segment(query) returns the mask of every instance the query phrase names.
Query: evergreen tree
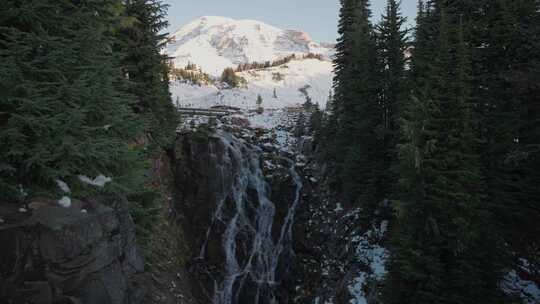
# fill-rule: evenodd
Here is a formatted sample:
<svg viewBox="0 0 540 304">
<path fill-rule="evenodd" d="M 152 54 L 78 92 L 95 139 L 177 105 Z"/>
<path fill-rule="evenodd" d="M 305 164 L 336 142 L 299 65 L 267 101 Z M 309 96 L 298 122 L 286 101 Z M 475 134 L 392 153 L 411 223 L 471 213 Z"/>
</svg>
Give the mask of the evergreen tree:
<svg viewBox="0 0 540 304">
<path fill-rule="evenodd" d="M 263 99 L 261 95 L 258 95 L 257 98 L 256 103 L 257 107 L 257 111 L 260 115 L 261 114 L 264 112 L 263 106 L 262 108 L 263 100 Z"/>
<path fill-rule="evenodd" d="M 493 219 L 480 199 L 480 168 L 475 148 L 476 144 L 471 107 L 471 67 L 468 46 L 464 38 L 462 18 L 448 13 L 452 7 L 440 6 L 432 7 L 440 22 L 438 27 L 437 54 L 429 71 L 431 75 L 425 100 L 416 98 L 413 110 L 419 111 L 419 115 L 413 113 L 410 117 L 421 117 L 421 123 L 406 120 L 404 129 L 406 137 L 402 146 L 402 168 L 406 168 L 405 183 L 409 193 L 403 196 L 406 200 L 402 206 L 403 219 L 400 224 L 403 228 L 395 238 L 394 249 L 387 295 L 389 303 L 500 303 L 503 298 L 498 288 L 499 277 L 497 259 L 492 256 L 497 244 L 487 230 Z"/>
<path fill-rule="evenodd" d="M 8 113 L 8 120 L 0 130 L 0 191 L 2 198 L 11 201 L 22 200 L 26 195 L 30 196 L 54 192 L 56 179 L 76 182 L 79 174 L 94 176 L 101 174 L 113 177 L 118 182 L 127 168 L 138 167 L 134 148 L 128 145 L 139 133 L 138 120 L 131 110 L 132 100 L 125 92 L 125 86 L 117 57 L 111 52 L 116 41 L 112 31 L 117 27 L 120 2 L 115 0 L 93 1 L 53 1 L 43 0 L 13 1 L 9 0 L 3 2 L 0 12 L 0 72 L 2 80 L 0 84 L 0 112 Z"/>
<path fill-rule="evenodd" d="M 169 58 L 161 52 L 167 40 L 167 34 L 162 32 L 168 25 L 166 18 L 167 6 L 163 4 L 161 0 L 125 0 L 124 5 L 124 13 L 121 30 L 119 34 L 120 49 L 124 56 L 122 61 L 125 74 L 130 82 L 129 91 L 138 98 L 134 109 L 144 117 L 147 122 L 146 128 L 147 136 L 159 147 L 165 147 L 171 144 L 175 136 L 175 131 L 178 124 L 178 120 L 169 91 Z"/>
<path fill-rule="evenodd" d="M 378 186 L 382 171 L 381 167 L 382 159 L 378 153 L 381 143 L 381 110 L 379 96 L 380 71 L 378 63 L 378 56 L 374 31 L 369 19 L 371 15 L 369 7 L 369 1 L 351 1 L 344 2 L 344 7 L 349 10 L 346 16 L 348 28 L 344 30 L 341 42 L 346 48 L 339 53 L 336 60 L 336 74 L 335 97 L 338 121 L 338 127 L 336 147 L 337 154 L 344 157 L 337 158 L 339 175 L 345 192 L 350 200 L 361 200 L 366 206 L 375 204 L 380 197 Z M 347 65 L 339 68 L 342 62 Z"/>
<path fill-rule="evenodd" d="M 304 102 L 302 106 L 306 111 L 311 112 L 314 108 L 315 105 L 314 104 L 312 101 L 311 97 L 307 94 L 306 95 L 306 101 Z"/>
<path fill-rule="evenodd" d="M 319 147 L 318 156 L 321 162 L 332 164 L 336 164 L 336 145 L 337 123 L 337 111 L 336 106 L 332 92 L 330 91 L 327 102 L 326 107 L 322 115 L 320 138 L 320 143 Z M 333 182 L 337 182 L 334 179 Z"/>
<path fill-rule="evenodd" d="M 537 206 L 539 191 L 537 185 L 540 178 L 537 170 L 531 169 L 537 167 L 539 138 L 538 134 L 538 103 L 534 101 L 539 93 L 538 81 L 539 69 L 538 38 L 540 34 L 539 3 L 534 0 L 518 1 L 501 0 L 478 4 L 481 18 L 478 26 L 486 30 L 476 34 L 473 41 L 477 47 L 473 58 L 475 66 L 475 110 L 479 119 L 477 127 L 482 144 L 479 150 L 482 155 L 482 166 L 484 175 L 486 200 L 490 203 L 497 217 L 497 231 L 515 251 L 506 258 L 517 260 L 516 254 L 531 260 L 536 266 L 540 265 L 535 249 L 539 244 L 537 236 L 540 232 L 536 224 L 540 219 L 540 212 Z"/>
<path fill-rule="evenodd" d="M 222 72 L 221 79 L 220 77 L 221 82 L 226 84 L 231 88 L 235 88 L 240 86 L 246 82 L 242 77 L 236 75 L 235 70 L 231 68 L 227 68 Z"/>
<path fill-rule="evenodd" d="M 306 115 L 303 113 L 305 112 L 300 112 L 298 115 L 294 132 L 294 136 L 298 138 L 299 138 L 305 135 L 306 127 Z"/>
<path fill-rule="evenodd" d="M 318 104 L 313 105 L 313 110 L 310 117 L 310 131 L 313 136 L 314 142 L 317 147 L 321 142 L 322 138 L 323 118 L 323 113 L 320 109 Z"/>
<path fill-rule="evenodd" d="M 380 181 L 382 194 L 389 195 L 394 191 L 398 179 L 395 173 L 391 169 L 397 162 L 397 146 L 400 129 L 400 117 L 403 104 L 407 102 L 408 96 L 406 73 L 405 69 L 406 65 L 405 53 L 408 47 L 408 42 L 407 31 L 403 28 L 407 20 L 402 16 L 400 6 L 400 1 L 392 0 L 388 0 L 386 11 L 378 27 L 379 45 L 380 53 L 383 70 L 382 107 L 382 116 L 384 144 L 384 167 L 385 177 Z"/>
</svg>

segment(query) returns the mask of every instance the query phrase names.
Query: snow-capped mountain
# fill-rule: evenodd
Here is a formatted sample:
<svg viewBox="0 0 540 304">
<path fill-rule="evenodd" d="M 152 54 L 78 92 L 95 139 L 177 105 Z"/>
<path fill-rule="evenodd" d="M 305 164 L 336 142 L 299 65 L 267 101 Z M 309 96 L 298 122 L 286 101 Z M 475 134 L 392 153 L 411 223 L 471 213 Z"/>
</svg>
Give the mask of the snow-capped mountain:
<svg viewBox="0 0 540 304">
<path fill-rule="evenodd" d="M 198 107 L 207 107 L 215 105 L 228 105 L 254 109 L 258 94 L 263 98 L 263 108 L 278 108 L 300 104 L 306 100 L 306 93 L 312 101 L 324 106 L 331 88 L 333 73 L 333 66 L 331 61 L 334 51 L 333 44 L 314 42 L 307 33 L 295 30 L 283 30 L 255 20 L 236 20 L 224 17 L 206 16 L 192 21 L 171 35 L 171 41 L 166 50 L 168 55 L 174 58 L 173 63 L 176 68 L 183 68 L 190 64 L 195 64 L 204 72 L 216 78 L 220 76 L 224 69 L 230 67 L 234 68 L 241 64 L 256 62 L 261 63 L 278 60 L 294 54 L 296 59 L 278 66 L 249 70 L 236 73 L 248 82 L 242 88 L 226 89 L 219 84 L 196 85 L 180 82 L 173 83 L 172 88 L 173 97 L 183 105 Z M 309 54 L 323 55 L 319 58 L 303 58 Z"/>
<path fill-rule="evenodd" d="M 167 49 L 168 54 L 175 58 L 173 63 L 178 67 L 183 67 L 192 62 L 200 66 L 202 70 L 215 76 L 219 76 L 226 67 L 234 67 L 242 63 L 271 61 L 282 58 L 294 53 L 299 54 L 315 53 L 330 56 L 333 51 L 332 47 L 326 44 L 322 45 L 314 42 L 306 32 L 292 30 L 282 30 L 255 20 L 236 20 L 224 17 L 204 16 L 191 22 L 172 34 L 171 41 Z"/>
</svg>

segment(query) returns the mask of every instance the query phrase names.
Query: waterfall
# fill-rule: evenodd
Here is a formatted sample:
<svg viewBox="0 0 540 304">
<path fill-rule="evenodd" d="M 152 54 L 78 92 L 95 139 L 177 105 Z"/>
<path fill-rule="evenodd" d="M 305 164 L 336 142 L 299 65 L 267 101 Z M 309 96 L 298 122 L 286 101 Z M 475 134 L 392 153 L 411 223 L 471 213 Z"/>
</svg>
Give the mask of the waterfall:
<svg viewBox="0 0 540 304">
<path fill-rule="evenodd" d="M 275 241 L 272 235 L 276 212 L 276 207 L 270 198 L 270 187 L 266 181 L 260 165 L 260 149 L 255 146 L 249 145 L 225 131 L 217 131 L 217 135 L 224 147 L 224 162 L 229 162 L 228 167 L 223 164 L 218 169 L 223 176 L 225 168 L 235 168 L 230 186 L 222 191 L 221 195 L 217 199 L 211 226 L 208 228 L 207 237 L 209 236 L 214 225 L 219 222 L 223 223 L 226 228 L 222 236 L 222 244 L 225 256 L 225 263 L 223 271 L 223 277 L 215 282 L 214 304 L 231 304 L 238 303 L 241 292 L 245 289 L 249 289 L 250 297 L 250 303 L 276 303 L 275 292 L 280 283 L 277 276 L 280 259 L 285 255 L 294 255 L 292 244 L 295 213 L 300 200 L 302 185 L 301 179 L 295 168 L 293 160 L 286 160 L 289 164 L 289 173 L 293 181 L 294 193 L 293 200 L 289 206 L 282 225 L 279 230 L 279 237 Z M 200 252 L 200 259 L 204 259 L 205 251 L 208 240 L 206 240 Z"/>
</svg>

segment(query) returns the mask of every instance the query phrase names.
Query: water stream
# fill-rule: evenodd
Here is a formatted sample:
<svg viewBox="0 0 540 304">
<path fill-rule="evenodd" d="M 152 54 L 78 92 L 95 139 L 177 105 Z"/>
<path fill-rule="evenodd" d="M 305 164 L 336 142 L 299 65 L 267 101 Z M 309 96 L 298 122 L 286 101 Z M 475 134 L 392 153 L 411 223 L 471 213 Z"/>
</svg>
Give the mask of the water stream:
<svg viewBox="0 0 540 304">
<path fill-rule="evenodd" d="M 211 224 L 206 235 L 209 236 L 214 225 L 219 222 L 225 224 L 226 228 L 222 237 L 222 244 L 225 255 L 224 273 L 222 279 L 215 281 L 214 304 L 234 304 L 239 302 L 240 295 L 245 289 L 249 289 L 250 303 L 276 303 L 276 291 L 279 287 L 278 268 L 280 261 L 285 256 L 290 256 L 294 255 L 292 243 L 293 239 L 293 228 L 296 210 L 300 200 L 300 196 L 303 185 L 300 176 L 296 171 L 293 161 L 287 160 L 289 164 L 289 173 L 292 179 L 294 192 L 293 200 L 289 206 L 282 225 L 279 230 L 279 236 L 276 241 L 271 234 L 275 227 L 276 206 L 270 199 L 270 188 L 265 178 L 260 165 L 260 158 L 261 150 L 257 147 L 246 144 L 229 133 L 222 131 L 218 131 L 218 135 L 225 148 L 223 160 L 230 163 L 219 168 L 222 176 L 224 168 L 236 168 L 229 189 L 224 189 L 216 202 L 216 207 Z M 200 252 L 200 259 L 204 258 L 207 240 Z M 232 206 L 225 202 L 234 202 Z"/>
</svg>

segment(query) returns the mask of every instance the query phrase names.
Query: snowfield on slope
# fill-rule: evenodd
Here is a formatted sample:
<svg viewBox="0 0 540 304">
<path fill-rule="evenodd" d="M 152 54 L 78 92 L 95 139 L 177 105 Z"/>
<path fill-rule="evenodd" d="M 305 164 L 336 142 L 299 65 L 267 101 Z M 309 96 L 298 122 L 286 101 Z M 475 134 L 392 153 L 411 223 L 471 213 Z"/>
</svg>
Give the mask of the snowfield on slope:
<svg viewBox="0 0 540 304">
<path fill-rule="evenodd" d="M 325 107 L 332 84 L 333 72 L 333 64 L 329 61 L 323 61 L 316 59 L 305 59 L 303 60 L 295 60 L 283 65 L 265 69 L 245 71 L 237 74 L 247 80 L 247 87 L 228 89 L 221 89 L 214 85 L 200 86 L 177 82 L 172 83 L 171 88 L 173 99 L 178 101 L 181 106 L 188 107 L 209 107 L 217 105 L 235 106 L 246 109 L 255 109 L 257 97 L 259 94 L 263 99 L 262 107 L 268 109 L 274 109 L 300 105 L 306 101 L 306 96 L 299 90 L 304 88 L 313 102 L 318 104 L 321 108 Z M 282 80 L 275 79 L 278 72 Z"/>
</svg>

